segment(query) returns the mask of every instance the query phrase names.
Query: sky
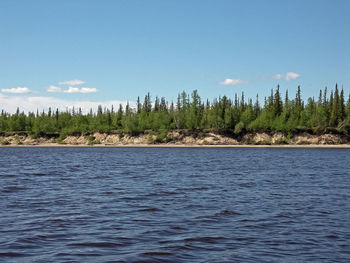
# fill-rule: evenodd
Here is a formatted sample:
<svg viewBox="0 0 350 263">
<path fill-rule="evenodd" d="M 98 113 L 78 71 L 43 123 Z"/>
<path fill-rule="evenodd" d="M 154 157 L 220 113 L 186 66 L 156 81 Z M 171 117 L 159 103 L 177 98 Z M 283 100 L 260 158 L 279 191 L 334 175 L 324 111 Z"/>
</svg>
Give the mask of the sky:
<svg viewBox="0 0 350 263">
<path fill-rule="evenodd" d="M 261 98 L 269 95 L 271 89 L 279 84 L 282 92 L 288 89 L 290 95 L 295 94 L 297 86 L 301 85 L 303 99 L 318 95 L 318 91 L 326 86 L 330 89 L 337 84 L 344 87 L 346 95 L 350 90 L 350 0 L 261 1 L 257 0 L 210 0 L 103 0 L 99 1 L 79 0 L 34 1 L 0 0 L 0 108 L 13 113 L 17 107 L 25 111 L 41 110 L 50 107 L 63 109 L 73 106 L 87 108 L 136 101 L 138 95 L 142 100 L 148 91 L 152 98 L 163 95 L 169 102 L 176 99 L 178 93 L 185 91 L 189 93 L 197 88 L 202 99 L 219 97 L 225 95 L 232 98 L 234 94 L 244 92 L 246 97 L 254 98 L 258 92 Z"/>
</svg>

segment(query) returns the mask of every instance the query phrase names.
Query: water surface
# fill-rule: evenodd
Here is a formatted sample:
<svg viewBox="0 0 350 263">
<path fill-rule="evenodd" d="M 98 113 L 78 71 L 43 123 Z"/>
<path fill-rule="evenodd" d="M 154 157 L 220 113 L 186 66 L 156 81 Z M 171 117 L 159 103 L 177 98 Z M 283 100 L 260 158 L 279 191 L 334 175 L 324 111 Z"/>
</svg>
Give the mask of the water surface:
<svg viewBox="0 0 350 263">
<path fill-rule="evenodd" d="M 0 148 L 0 262 L 320 262 L 350 262 L 350 149 L 274 149 L 232 148 L 5 148 Z"/>
</svg>

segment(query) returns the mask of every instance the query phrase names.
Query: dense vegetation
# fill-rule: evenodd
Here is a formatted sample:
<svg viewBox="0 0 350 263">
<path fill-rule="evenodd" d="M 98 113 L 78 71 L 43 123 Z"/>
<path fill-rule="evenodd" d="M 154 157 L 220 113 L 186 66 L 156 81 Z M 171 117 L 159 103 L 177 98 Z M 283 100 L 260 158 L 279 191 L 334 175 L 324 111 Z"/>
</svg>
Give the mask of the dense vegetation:
<svg viewBox="0 0 350 263">
<path fill-rule="evenodd" d="M 26 132 L 33 135 L 58 134 L 88 134 L 96 131 L 105 132 L 116 131 L 120 133 L 127 133 L 136 134 L 151 130 L 159 134 L 166 134 L 168 130 L 180 129 L 197 130 L 212 129 L 240 134 L 247 132 L 265 131 L 270 132 L 279 131 L 287 133 L 303 130 L 319 134 L 331 131 L 350 134 L 350 97 L 345 101 L 343 89 L 339 90 L 337 84 L 335 90 L 331 91 L 328 97 L 327 88 L 320 90 L 317 102 L 314 98 L 309 98 L 306 102 L 302 101 L 300 86 L 298 87 L 295 98 L 290 99 L 287 91 L 285 95 L 281 96 L 279 85 L 264 101 L 264 105 L 260 105 L 258 95 L 254 101 L 250 99 L 246 100 L 243 92 L 240 97 L 236 94 L 233 99 L 223 96 L 210 103 L 207 99 L 203 102 L 195 89 L 190 96 L 184 92 L 179 94 L 176 102 L 168 104 L 165 99 L 156 97 L 152 103 L 149 92 L 145 97 L 142 103 L 138 97 L 136 108 L 132 108 L 128 105 L 124 108 L 120 104 L 118 109 L 98 107 L 97 112 L 91 111 L 87 114 L 82 114 L 81 109 L 74 109 L 63 112 L 49 110 L 47 111 L 26 114 L 18 109 L 13 115 L 2 111 L 0 118 L 0 132 Z"/>
</svg>

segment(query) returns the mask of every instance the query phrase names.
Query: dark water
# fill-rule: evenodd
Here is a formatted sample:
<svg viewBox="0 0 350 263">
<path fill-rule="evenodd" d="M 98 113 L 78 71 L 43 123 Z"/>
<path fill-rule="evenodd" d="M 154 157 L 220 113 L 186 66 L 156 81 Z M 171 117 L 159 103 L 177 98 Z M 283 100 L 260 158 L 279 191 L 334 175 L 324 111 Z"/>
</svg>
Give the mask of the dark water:
<svg viewBox="0 0 350 263">
<path fill-rule="evenodd" d="M 320 262 L 350 262 L 350 150 L 340 149 L 231 149 L 101 148 L 0 148 L 0 262 Z"/>
</svg>

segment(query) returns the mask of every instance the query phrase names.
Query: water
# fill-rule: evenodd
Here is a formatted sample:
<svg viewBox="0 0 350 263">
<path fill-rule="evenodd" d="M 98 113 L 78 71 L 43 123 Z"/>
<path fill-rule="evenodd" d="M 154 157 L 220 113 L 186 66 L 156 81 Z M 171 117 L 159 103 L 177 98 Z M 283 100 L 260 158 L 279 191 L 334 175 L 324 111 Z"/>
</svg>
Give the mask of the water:
<svg viewBox="0 0 350 263">
<path fill-rule="evenodd" d="M 342 149 L 250 149 L 140 148 L 0 148 L 0 262 L 255 262 L 350 262 L 350 150 Z"/>
</svg>

